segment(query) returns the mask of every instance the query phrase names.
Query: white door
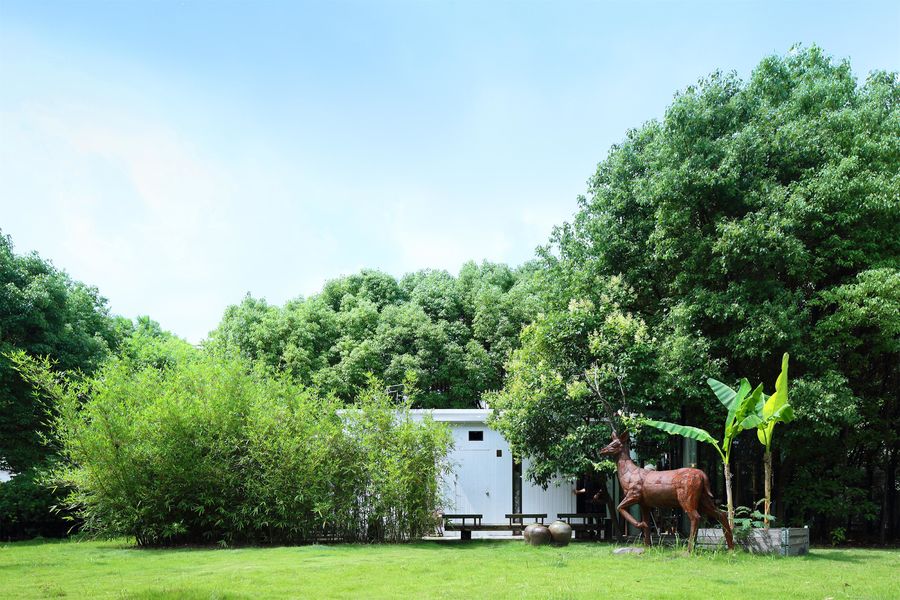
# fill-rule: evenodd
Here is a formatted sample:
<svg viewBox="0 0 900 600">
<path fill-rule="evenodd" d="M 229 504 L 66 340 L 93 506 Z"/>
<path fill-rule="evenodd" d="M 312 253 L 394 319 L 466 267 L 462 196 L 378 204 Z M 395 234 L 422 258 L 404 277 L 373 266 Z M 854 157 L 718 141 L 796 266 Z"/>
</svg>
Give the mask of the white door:
<svg viewBox="0 0 900 600">
<path fill-rule="evenodd" d="M 510 512 L 512 507 L 511 486 L 511 466 L 505 457 L 496 457 L 496 449 L 467 449 L 458 451 L 455 456 L 457 463 L 455 489 L 456 511 L 462 513 L 477 513 L 483 515 L 483 523 L 497 524 L 506 522 L 504 515 Z"/>
<path fill-rule="evenodd" d="M 487 427 L 481 422 L 453 423 L 454 449 L 450 456 L 452 475 L 445 480 L 444 495 L 446 500 L 445 513 L 481 514 L 483 524 L 500 524 L 508 522 L 504 514 L 512 512 L 512 461 L 507 443 L 499 433 Z"/>
</svg>

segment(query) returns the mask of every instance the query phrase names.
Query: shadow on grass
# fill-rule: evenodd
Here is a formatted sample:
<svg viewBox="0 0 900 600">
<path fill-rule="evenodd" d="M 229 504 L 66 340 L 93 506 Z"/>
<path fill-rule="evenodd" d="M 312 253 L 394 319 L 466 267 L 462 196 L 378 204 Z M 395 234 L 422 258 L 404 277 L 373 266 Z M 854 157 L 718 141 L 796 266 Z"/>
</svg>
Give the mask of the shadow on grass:
<svg viewBox="0 0 900 600">
<path fill-rule="evenodd" d="M 484 539 L 477 539 L 466 541 L 461 541 L 457 538 L 448 538 L 444 540 L 429 540 L 410 543 L 405 547 L 427 550 L 443 550 L 462 551 L 481 548 L 495 548 L 515 546 L 527 546 L 526 542 L 521 539 L 502 539 L 498 540 Z M 582 546 L 595 545 L 599 547 L 613 548 L 617 545 L 608 542 L 598 541 L 574 541 L 570 542 L 572 546 Z M 551 546 L 546 546 L 551 548 L 560 549 L 559 547 Z"/>
<path fill-rule="evenodd" d="M 409 547 L 427 550 L 449 550 L 460 551 L 488 547 L 505 547 L 511 544 L 523 544 L 524 542 L 520 540 L 501 540 L 479 539 L 464 541 L 452 538 L 448 538 L 444 540 L 432 540 L 412 542 L 406 546 Z"/>
<path fill-rule="evenodd" d="M 808 553 L 805 557 L 809 560 L 821 560 L 851 563 L 856 563 L 865 562 L 865 560 L 861 557 L 851 555 L 848 553 L 838 551 L 834 552 L 824 553 L 817 552 L 814 550 Z"/>
<path fill-rule="evenodd" d="M 127 593 L 126 597 L 130 599 L 149 600 L 175 599 L 182 600 L 208 600 L 211 598 L 218 600 L 240 600 L 253 598 L 255 596 L 243 594 L 237 594 L 230 592 L 217 592 L 211 593 L 207 591 L 199 591 L 188 588 L 160 588 Z"/>
</svg>

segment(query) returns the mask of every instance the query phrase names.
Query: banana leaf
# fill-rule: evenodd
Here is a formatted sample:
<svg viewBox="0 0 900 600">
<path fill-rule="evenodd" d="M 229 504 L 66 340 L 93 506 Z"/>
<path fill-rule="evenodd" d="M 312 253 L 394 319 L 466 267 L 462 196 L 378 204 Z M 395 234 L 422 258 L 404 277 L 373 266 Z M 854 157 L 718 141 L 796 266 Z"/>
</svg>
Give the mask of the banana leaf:
<svg viewBox="0 0 900 600">
<path fill-rule="evenodd" d="M 727 385 L 715 379 L 709 378 L 707 382 L 723 405 L 730 410 L 737 392 Z"/>
<path fill-rule="evenodd" d="M 759 440 L 768 450 L 771 445 L 773 432 L 775 424 L 779 422 L 788 422 L 794 419 L 793 410 L 789 403 L 788 392 L 788 370 L 789 354 L 785 353 L 782 360 L 782 369 L 776 381 L 776 392 L 767 399 L 762 408 L 760 416 L 762 422 L 757 425 L 757 435 Z"/>
<path fill-rule="evenodd" d="M 736 409 L 734 416 L 734 420 L 728 430 L 729 437 L 734 437 L 745 429 L 749 428 L 744 423 L 749 417 L 754 416 L 754 412 L 761 401 L 762 393 L 762 383 L 750 395 L 746 396 Z M 758 425 L 752 425 L 753 428 Z"/>
<path fill-rule="evenodd" d="M 712 444 L 718 448 L 718 440 L 712 437 L 708 432 L 703 429 L 695 427 L 676 424 L 668 422 L 652 420 L 645 420 L 646 424 L 666 432 L 673 435 L 680 435 L 692 439 Z"/>
</svg>

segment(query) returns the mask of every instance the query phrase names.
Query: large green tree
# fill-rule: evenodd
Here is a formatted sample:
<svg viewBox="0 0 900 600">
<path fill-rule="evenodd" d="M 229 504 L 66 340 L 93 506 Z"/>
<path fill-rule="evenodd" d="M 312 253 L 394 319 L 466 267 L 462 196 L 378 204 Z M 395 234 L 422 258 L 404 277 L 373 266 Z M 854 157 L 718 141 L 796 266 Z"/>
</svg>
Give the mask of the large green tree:
<svg viewBox="0 0 900 600">
<path fill-rule="evenodd" d="M 514 270 L 502 264 L 468 262 L 456 277 L 442 270 L 423 270 L 397 279 L 380 271 L 366 270 L 327 282 L 319 294 L 290 301 L 280 308 L 248 295 L 241 303 L 228 308 L 218 328 L 211 334 L 212 344 L 235 348 L 250 358 L 290 372 L 304 382 L 350 401 L 373 374 L 390 384 L 401 382 L 412 372 L 417 382 L 419 407 L 473 407 L 484 391 L 500 388 L 509 351 L 518 345 L 519 330 L 541 309 L 536 292 L 537 268 L 533 263 Z"/>
<path fill-rule="evenodd" d="M 110 317 L 106 301 L 96 289 L 75 281 L 36 254 L 16 255 L 10 237 L 0 234 L 0 468 L 20 472 L 42 462 L 53 451 L 40 440 L 47 418 L 42 397 L 17 374 L 7 356 L 11 351 L 22 350 L 33 356 L 50 356 L 57 369 L 89 373 L 96 369 L 116 345 L 119 337 L 116 321 Z"/>
<path fill-rule="evenodd" d="M 621 427 L 631 411 L 652 405 L 656 371 L 655 348 L 646 325 L 640 318 L 622 311 L 622 305 L 633 299 L 634 293 L 617 278 L 611 278 L 603 284 L 602 302 L 595 303 L 589 300 L 572 300 L 567 307 L 539 314 L 521 333 L 521 346 L 512 352 L 507 365 L 508 372 L 502 391 L 485 395 L 494 411 L 489 423 L 504 435 L 516 457 L 529 459 L 528 478 L 536 484 L 547 486 L 556 476 L 576 480 L 584 477 L 604 489 L 606 479 L 616 467 L 598 453 L 610 440 L 611 427 Z M 617 514 L 611 497 L 605 494 L 609 515 Z"/>
<path fill-rule="evenodd" d="M 636 293 L 622 308 L 646 322 L 659 358 L 659 377 L 653 381 L 663 409 L 682 412 L 683 422 L 707 427 L 709 395 L 701 383 L 707 376 L 730 382 L 743 375 L 762 381 L 774 380 L 777 357 L 788 350 L 794 360 L 793 399 L 798 421 L 786 428 L 776 467 L 781 495 L 775 504 L 780 515 L 826 528 L 881 514 L 881 535 L 897 536 L 896 473 L 900 411 L 898 407 L 900 234 L 900 90 L 897 73 L 874 72 L 858 83 L 847 61 L 835 62 L 816 47 L 794 48 L 787 55 L 766 57 L 745 82 L 733 74 L 715 73 L 677 95 L 663 118 L 630 131 L 598 166 L 574 220 L 556 229 L 545 256 L 559 301 L 571 298 L 601 302 L 602 281 L 617 276 Z"/>
</svg>

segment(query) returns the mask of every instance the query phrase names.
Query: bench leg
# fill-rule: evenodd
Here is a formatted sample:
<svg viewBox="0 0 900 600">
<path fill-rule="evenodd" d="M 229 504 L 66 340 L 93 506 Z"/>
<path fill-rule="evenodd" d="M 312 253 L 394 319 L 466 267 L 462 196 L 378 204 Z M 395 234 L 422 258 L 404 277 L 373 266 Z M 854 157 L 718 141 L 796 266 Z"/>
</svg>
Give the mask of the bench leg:
<svg viewBox="0 0 900 600">
<path fill-rule="evenodd" d="M 460 539 L 464 541 L 467 541 L 472 539 L 472 531 L 470 530 L 461 530 L 460 533 Z"/>
</svg>

